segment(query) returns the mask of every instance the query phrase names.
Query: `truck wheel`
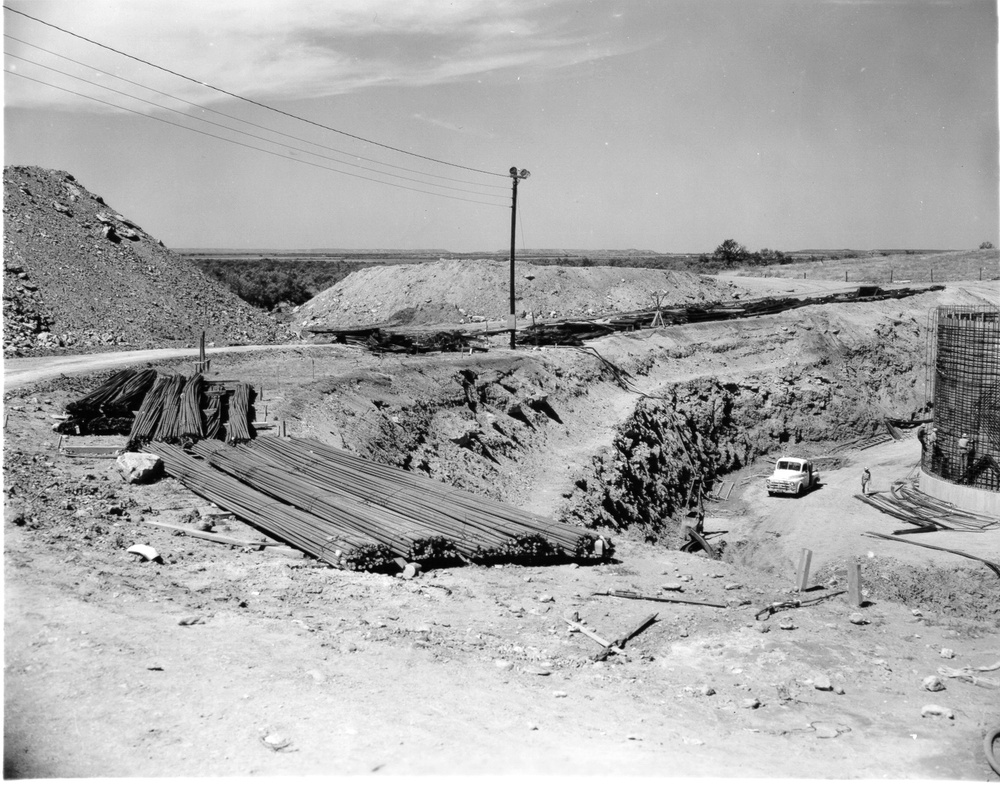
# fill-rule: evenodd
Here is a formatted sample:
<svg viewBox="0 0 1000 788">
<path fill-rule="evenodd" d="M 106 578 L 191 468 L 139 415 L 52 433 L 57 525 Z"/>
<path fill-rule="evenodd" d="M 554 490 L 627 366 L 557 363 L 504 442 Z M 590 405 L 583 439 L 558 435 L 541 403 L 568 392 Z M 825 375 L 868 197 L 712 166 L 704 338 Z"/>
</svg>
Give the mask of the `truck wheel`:
<svg viewBox="0 0 1000 788">
<path fill-rule="evenodd" d="M 774 492 L 769 490 L 768 492 L 767 490 L 767 494 L 769 497 L 773 497 L 775 494 Z"/>
</svg>

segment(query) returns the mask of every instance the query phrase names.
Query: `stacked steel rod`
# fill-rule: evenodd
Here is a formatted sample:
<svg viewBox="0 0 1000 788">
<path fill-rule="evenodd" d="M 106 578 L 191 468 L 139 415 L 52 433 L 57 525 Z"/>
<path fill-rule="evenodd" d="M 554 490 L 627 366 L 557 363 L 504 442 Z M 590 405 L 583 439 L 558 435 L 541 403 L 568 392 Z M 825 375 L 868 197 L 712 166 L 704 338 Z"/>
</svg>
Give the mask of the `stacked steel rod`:
<svg viewBox="0 0 1000 788">
<path fill-rule="evenodd" d="M 134 408 L 138 408 L 157 376 L 154 370 L 137 371 L 132 369 L 125 369 L 113 375 L 103 384 L 80 399 L 67 403 L 66 410 L 70 417 L 57 426 L 57 431 L 67 434 L 112 434 L 126 432 L 131 428 Z"/>
<path fill-rule="evenodd" d="M 855 497 L 883 512 L 926 531 L 940 530 L 986 531 L 1000 528 L 1000 522 L 997 518 L 965 511 L 927 495 L 914 488 L 911 481 L 893 483 L 890 494 L 878 493 L 866 496 L 859 495 Z"/>
<path fill-rule="evenodd" d="M 181 448 L 154 441 L 148 448 L 162 459 L 167 473 L 180 481 L 191 490 L 236 515 L 260 530 L 334 566 L 344 566 L 355 569 L 377 570 L 386 568 L 396 556 L 391 549 L 355 533 L 343 531 L 318 516 L 287 505 L 190 455 Z"/>
<path fill-rule="evenodd" d="M 133 423 L 128 442 L 129 448 L 135 448 L 152 439 L 156 433 L 163 408 L 165 391 L 169 385 L 171 376 L 158 375 L 151 388 L 147 393 Z"/>
<path fill-rule="evenodd" d="M 196 441 L 204 435 L 202 410 L 200 406 L 203 384 L 203 377 L 200 373 L 196 373 L 187 381 L 181 393 L 179 408 L 179 423 L 178 432 L 182 439 L 189 441 Z"/>
<path fill-rule="evenodd" d="M 126 369 L 113 375 L 103 384 L 80 399 L 66 404 L 66 411 L 73 416 L 84 416 L 92 414 L 113 415 L 130 415 L 132 410 L 139 405 L 155 379 L 157 373 L 151 369 L 141 371 Z"/>
<path fill-rule="evenodd" d="M 328 538 L 355 545 L 341 555 L 343 566 L 362 569 L 381 566 L 386 556 L 438 565 L 466 562 L 493 563 L 531 563 L 610 558 L 614 551 L 610 541 L 578 528 L 526 513 L 510 506 L 482 498 L 408 472 L 371 462 L 313 441 L 290 441 L 261 437 L 250 447 L 230 447 L 219 441 L 201 441 L 186 453 L 169 450 L 162 454 L 167 473 L 180 479 L 185 485 L 265 531 L 274 532 L 275 524 L 256 517 L 261 495 L 324 522 Z M 231 502 L 245 488 L 254 490 L 254 506 L 231 509 Z M 286 539 L 292 545 L 316 556 L 315 541 L 295 541 L 292 536 Z M 160 444 L 152 444 L 149 449 L 160 454 Z"/>
<path fill-rule="evenodd" d="M 237 383 L 234 391 L 229 400 L 229 414 L 226 440 L 231 443 L 245 442 L 251 440 L 250 426 L 249 421 L 251 388 L 247 383 Z"/>
<path fill-rule="evenodd" d="M 579 557 L 587 557 L 592 553 L 598 540 L 595 534 L 558 521 L 530 514 L 510 505 L 487 499 L 428 478 L 370 461 L 314 440 L 292 439 L 286 443 L 293 451 L 283 450 L 285 461 L 297 461 L 304 473 L 325 477 L 345 489 L 351 484 L 354 493 L 369 501 L 388 507 L 400 506 L 407 500 L 435 518 L 435 524 L 448 520 L 475 532 L 502 535 L 504 540 L 499 549 L 521 549 L 510 541 L 531 536 L 537 536 L 552 543 L 557 551 Z M 255 443 L 254 449 L 282 454 L 282 441 L 275 438 L 262 438 Z M 523 548 L 536 550 L 540 545 L 528 542 Z"/>
</svg>

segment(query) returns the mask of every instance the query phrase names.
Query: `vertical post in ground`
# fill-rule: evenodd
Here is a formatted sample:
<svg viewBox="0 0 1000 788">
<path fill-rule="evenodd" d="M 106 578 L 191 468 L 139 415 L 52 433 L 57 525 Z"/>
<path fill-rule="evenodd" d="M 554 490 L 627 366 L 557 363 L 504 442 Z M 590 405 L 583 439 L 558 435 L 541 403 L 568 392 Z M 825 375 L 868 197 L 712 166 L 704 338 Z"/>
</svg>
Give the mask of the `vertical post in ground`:
<svg viewBox="0 0 1000 788">
<path fill-rule="evenodd" d="M 849 564 L 847 568 L 848 576 L 848 595 L 849 603 L 853 606 L 858 607 L 862 606 L 861 578 L 861 572 L 860 563 L 854 562 Z"/>
<path fill-rule="evenodd" d="M 803 549 L 801 553 L 798 569 L 796 587 L 799 592 L 804 592 L 809 586 L 809 574 L 812 554 L 811 550 Z"/>
<path fill-rule="evenodd" d="M 510 171 L 512 176 L 511 234 L 510 243 L 509 300 L 508 327 L 510 331 L 510 348 L 515 349 L 516 318 L 515 313 L 515 238 L 518 178 L 516 168 L 512 167 Z"/>
</svg>

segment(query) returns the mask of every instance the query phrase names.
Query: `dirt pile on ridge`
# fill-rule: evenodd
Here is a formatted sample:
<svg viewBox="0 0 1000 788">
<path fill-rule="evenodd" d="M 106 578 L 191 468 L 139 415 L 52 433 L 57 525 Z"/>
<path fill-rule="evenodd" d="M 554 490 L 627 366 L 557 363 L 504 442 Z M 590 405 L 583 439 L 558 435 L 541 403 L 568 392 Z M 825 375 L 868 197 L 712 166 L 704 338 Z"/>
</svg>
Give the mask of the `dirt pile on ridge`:
<svg viewBox="0 0 1000 788">
<path fill-rule="evenodd" d="M 57 348 L 126 345 L 137 347 L 191 345 L 203 329 L 208 339 L 222 345 L 236 342 L 265 343 L 281 338 L 285 332 L 269 315 L 246 304 L 222 285 L 210 279 L 80 185 L 70 173 L 34 167 L 4 167 L 4 356 L 35 355 Z"/>
<path fill-rule="evenodd" d="M 372 324 L 393 321 L 424 324 L 496 321 L 505 320 L 509 309 L 509 263 L 489 260 L 444 260 L 429 264 L 376 267 L 359 270 L 298 308 L 295 321 L 296 327 Z M 528 263 L 517 264 L 515 282 L 516 312 L 520 317 L 532 312 L 537 318 L 589 316 L 655 308 L 654 293 L 664 295 L 664 303 L 699 303 L 731 299 L 736 292 L 736 286 L 690 273 L 639 268 L 538 266 Z"/>
</svg>

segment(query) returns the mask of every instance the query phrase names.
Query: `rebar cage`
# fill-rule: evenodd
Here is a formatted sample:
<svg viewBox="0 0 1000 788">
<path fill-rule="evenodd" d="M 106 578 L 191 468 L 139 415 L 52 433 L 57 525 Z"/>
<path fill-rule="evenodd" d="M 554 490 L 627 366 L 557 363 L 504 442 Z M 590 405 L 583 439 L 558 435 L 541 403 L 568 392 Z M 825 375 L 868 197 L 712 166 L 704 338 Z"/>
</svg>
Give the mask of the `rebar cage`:
<svg viewBox="0 0 1000 788">
<path fill-rule="evenodd" d="M 992 490 L 1000 490 L 1000 345 L 1000 308 L 992 306 L 948 306 L 938 308 L 932 315 L 932 330 L 928 332 L 928 349 L 929 371 L 933 371 L 934 422 L 923 434 L 922 466 L 924 471 L 957 484 Z"/>
</svg>

